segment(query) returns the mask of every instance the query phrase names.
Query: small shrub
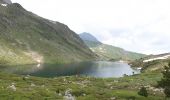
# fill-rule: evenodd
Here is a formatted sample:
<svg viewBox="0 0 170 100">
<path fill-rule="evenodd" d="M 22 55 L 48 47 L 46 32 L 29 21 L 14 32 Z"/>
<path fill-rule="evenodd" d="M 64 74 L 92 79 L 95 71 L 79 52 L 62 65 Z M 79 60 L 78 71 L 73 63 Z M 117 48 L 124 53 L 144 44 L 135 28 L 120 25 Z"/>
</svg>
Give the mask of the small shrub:
<svg viewBox="0 0 170 100">
<path fill-rule="evenodd" d="M 85 91 L 81 90 L 75 90 L 77 91 L 73 91 L 72 94 L 77 97 L 79 96 L 83 96 L 83 94 L 86 94 Z"/>
<path fill-rule="evenodd" d="M 8 63 L 8 62 L 5 58 L 1 57 L 0 58 L 0 65 L 3 65 Z"/>
<path fill-rule="evenodd" d="M 145 96 L 143 97 L 148 97 L 148 93 L 145 87 L 142 87 L 138 93 L 138 95 Z"/>
<path fill-rule="evenodd" d="M 136 97 L 135 96 L 131 96 L 126 99 L 128 100 L 136 100 Z"/>
<path fill-rule="evenodd" d="M 163 76 L 164 77 L 160 80 L 162 81 L 158 81 L 158 85 L 163 88 L 164 88 L 164 92 L 166 96 L 166 97 L 170 97 L 170 61 L 167 67 L 166 65 L 164 68 L 164 71 L 162 72 Z"/>
</svg>

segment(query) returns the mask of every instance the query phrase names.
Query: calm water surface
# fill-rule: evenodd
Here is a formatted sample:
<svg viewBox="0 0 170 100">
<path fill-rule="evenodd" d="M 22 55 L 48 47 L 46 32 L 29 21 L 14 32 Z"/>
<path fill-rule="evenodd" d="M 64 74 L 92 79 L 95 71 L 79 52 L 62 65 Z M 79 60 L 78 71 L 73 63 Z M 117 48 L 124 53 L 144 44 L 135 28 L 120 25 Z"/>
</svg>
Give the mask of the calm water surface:
<svg viewBox="0 0 170 100">
<path fill-rule="evenodd" d="M 133 72 L 137 74 L 137 73 L 141 72 L 140 71 L 136 69 L 132 69 L 128 64 L 120 62 L 114 62 L 100 61 L 96 61 L 94 62 L 84 62 L 80 63 L 66 64 L 61 65 L 57 64 L 53 65 L 46 64 L 42 65 L 38 64 L 39 65 L 24 65 L 16 66 L 4 67 L 0 67 L 0 71 L 5 72 L 17 74 L 24 75 L 29 75 L 43 77 L 50 77 L 63 76 L 80 75 L 85 75 L 95 77 L 107 78 L 112 77 L 121 77 L 125 74 L 130 75 L 132 75 Z"/>
</svg>

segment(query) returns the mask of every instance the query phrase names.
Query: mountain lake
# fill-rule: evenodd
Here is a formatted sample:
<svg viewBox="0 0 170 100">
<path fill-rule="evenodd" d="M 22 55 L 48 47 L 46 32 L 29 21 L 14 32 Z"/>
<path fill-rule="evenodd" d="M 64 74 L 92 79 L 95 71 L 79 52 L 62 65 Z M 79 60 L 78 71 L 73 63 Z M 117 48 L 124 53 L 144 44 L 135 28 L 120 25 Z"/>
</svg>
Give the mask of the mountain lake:
<svg viewBox="0 0 170 100">
<path fill-rule="evenodd" d="M 118 77 L 123 77 L 126 73 L 126 75 L 139 74 L 140 72 L 140 70 L 131 68 L 127 63 L 119 62 L 98 61 L 97 61 L 92 61 L 94 62 L 86 62 L 67 64 L 47 64 L 29 65 L 22 65 L 16 66 L 0 67 L 0 71 L 3 72 L 12 73 L 22 75 L 26 75 L 42 77 L 52 77 L 63 76 L 80 75 L 95 77 L 103 78 Z"/>
</svg>

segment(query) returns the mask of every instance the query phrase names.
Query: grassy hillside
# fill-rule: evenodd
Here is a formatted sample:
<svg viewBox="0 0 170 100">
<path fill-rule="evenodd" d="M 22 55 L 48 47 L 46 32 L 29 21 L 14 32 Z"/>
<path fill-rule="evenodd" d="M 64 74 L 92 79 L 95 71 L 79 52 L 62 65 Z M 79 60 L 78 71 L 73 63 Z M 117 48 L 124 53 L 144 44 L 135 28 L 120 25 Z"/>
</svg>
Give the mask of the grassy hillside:
<svg viewBox="0 0 170 100">
<path fill-rule="evenodd" d="M 126 61 L 131 60 L 133 60 L 141 58 L 145 56 L 144 54 L 134 53 L 136 52 L 130 52 L 125 50 L 121 48 L 110 45 L 104 44 L 98 41 L 95 37 L 88 33 L 84 33 L 80 34 L 80 36 L 84 41 L 88 47 L 102 59 L 105 60 L 128 60 Z"/>
<path fill-rule="evenodd" d="M 95 55 L 84 43 L 79 37 L 77 34 L 76 34 L 65 25 L 61 23 L 48 20 L 40 17 L 32 13 L 27 11 L 20 5 L 16 3 L 14 4 L 10 4 L 7 6 L 2 6 L 0 5 L 0 55 L 0 63 L 21 64 L 27 64 L 40 62 L 51 63 L 64 63 L 78 61 L 90 60 L 95 59 Z"/>
<path fill-rule="evenodd" d="M 151 61 L 147 61 L 148 59 L 152 59 L 167 56 L 165 55 L 170 55 L 170 53 L 164 53 L 166 54 L 154 55 L 150 55 L 140 59 L 134 61 L 130 63 L 132 67 L 142 67 L 142 71 L 145 72 L 154 72 L 152 71 L 158 72 L 156 71 L 161 72 L 166 64 L 167 66 L 170 61 L 170 57 L 168 57 L 165 59 L 159 59 Z M 146 61 L 148 62 L 145 62 Z"/>
<path fill-rule="evenodd" d="M 103 59 L 108 59 L 113 60 L 111 59 L 116 60 L 133 60 L 138 59 L 144 56 L 143 54 L 133 53 L 135 52 L 129 52 L 124 50 L 120 48 L 105 44 L 103 44 L 95 47 L 91 47 L 91 50 L 97 54 Z"/>
<path fill-rule="evenodd" d="M 10 74 L 0 73 L 0 98 L 4 100 L 38 100 L 62 100 L 65 98 L 74 98 L 77 100 L 165 100 L 164 94 L 163 93 L 161 89 L 157 88 L 156 89 L 157 83 L 157 81 L 159 81 L 162 75 L 159 73 L 144 73 L 140 75 L 130 76 L 131 77 L 117 78 L 113 78 L 105 79 L 88 77 L 72 76 L 68 77 L 46 78 L 42 78 L 27 76 L 19 76 Z M 147 89 L 149 96 L 145 97 L 138 95 L 138 90 L 144 85 Z"/>
</svg>

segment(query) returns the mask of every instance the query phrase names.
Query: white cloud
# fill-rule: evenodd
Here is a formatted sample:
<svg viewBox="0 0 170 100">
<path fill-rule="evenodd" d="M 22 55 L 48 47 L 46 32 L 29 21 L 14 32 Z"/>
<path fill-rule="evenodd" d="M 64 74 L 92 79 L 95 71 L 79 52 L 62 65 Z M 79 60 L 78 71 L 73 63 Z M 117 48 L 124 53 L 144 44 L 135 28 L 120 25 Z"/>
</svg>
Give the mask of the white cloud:
<svg viewBox="0 0 170 100">
<path fill-rule="evenodd" d="M 150 54 L 151 53 L 157 53 L 170 52 L 170 13 L 170 0 L 47 0 L 12 0 L 13 2 L 17 2 L 23 5 L 26 9 L 46 18 L 62 22 L 66 24 L 77 33 L 84 32 L 84 31 L 89 32 L 96 36 L 97 38 L 105 43 L 121 47 L 128 50 L 133 51 Z"/>
</svg>

